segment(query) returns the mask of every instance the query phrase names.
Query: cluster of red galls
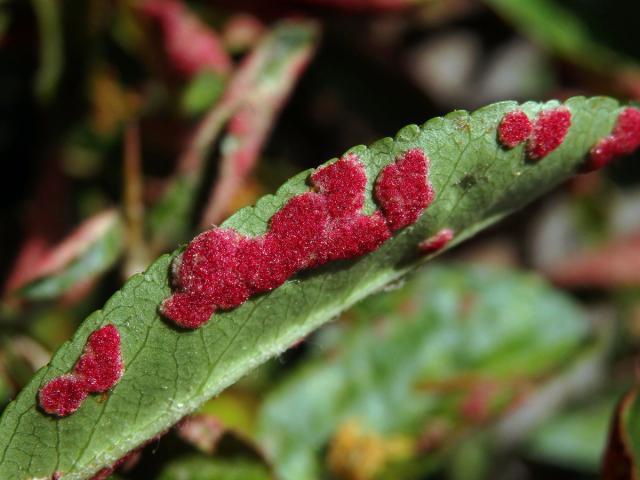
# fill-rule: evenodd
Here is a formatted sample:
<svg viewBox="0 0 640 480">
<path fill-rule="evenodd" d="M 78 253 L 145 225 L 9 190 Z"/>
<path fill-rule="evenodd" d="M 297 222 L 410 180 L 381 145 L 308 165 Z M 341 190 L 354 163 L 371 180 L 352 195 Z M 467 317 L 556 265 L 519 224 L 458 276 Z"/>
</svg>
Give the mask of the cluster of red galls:
<svg viewBox="0 0 640 480">
<path fill-rule="evenodd" d="M 119 332 L 115 326 L 107 325 L 91 334 L 80 358 L 77 362 L 72 372 L 57 377 L 48 382 L 39 392 L 39 402 L 41 407 L 45 412 L 59 416 L 66 416 L 76 411 L 80 406 L 88 394 L 105 392 L 114 387 L 124 373 L 124 367 L 121 356 Z"/>
<path fill-rule="evenodd" d="M 368 216 L 363 213 L 367 181 L 364 165 L 356 154 L 349 154 L 332 164 L 317 170 L 311 177 L 312 191 L 293 197 L 271 218 L 268 231 L 258 237 L 246 237 L 231 229 L 218 228 L 205 232 L 194 239 L 174 266 L 176 292 L 164 301 L 161 308 L 164 315 L 185 328 L 196 328 L 206 323 L 216 310 L 237 307 L 253 295 L 275 289 L 297 272 L 333 261 L 355 258 L 378 248 L 395 231 L 415 223 L 425 208 L 432 202 L 434 194 L 428 179 L 428 160 L 423 151 L 416 148 L 406 152 L 382 170 L 374 186 L 374 197 L 381 209 Z M 115 326 L 107 325 L 92 333 L 72 372 L 54 378 L 38 391 L 40 406 L 47 413 L 63 417 L 75 412 L 90 393 L 106 392 L 115 386 L 124 373 L 119 332 Z M 498 140 L 508 149 L 526 141 L 528 157 L 535 160 L 543 158 L 563 143 L 571 124 L 571 112 L 565 106 L 540 112 L 532 123 L 521 109 L 506 113 L 498 128 Z M 591 150 L 586 169 L 600 168 L 619 156 L 631 153 L 640 146 L 640 109 L 629 107 L 621 112 L 610 135 L 600 140 Z M 443 248 L 453 237 L 454 231 L 446 227 L 419 245 L 419 251 L 428 254 Z"/>
<path fill-rule="evenodd" d="M 638 108 L 628 107 L 621 112 L 611 134 L 601 140 L 591 149 L 590 156 L 590 161 L 586 169 L 593 170 L 601 168 L 608 164 L 616 158 L 623 155 L 628 155 L 640 147 L 640 111 Z"/>
<path fill-rule="evenodd" d="M 498 128 L 498 138 L 501 144 L 509 149 L 527 141 L 527 152 L 529 157 L 534 160 L 538 160 L 546 156 L 561 145 L 565 138 L 571 125 L 571 111 L 565 106 L 547 110 L 543 110 L 537 116 L 533 123 L 522 110 L 513 110 L 505 114 Z M 618 157 L 632 153 L 640 146 L 640 109 L 633 107 L 629 107 L 622 110 L 610 135 L 603 138 L 591 149 L 588 161 L 583 171 L 590 171 L 602 168 Z"/>
<path fill-rule="evenodd" d="M 506 113 L 498 128 L 498 137 L 501 144 L 508 148 L 513 148 L 521 143 L 527 141 L 527 154 L 533 160 L 539 160 L 546 156 L 561 145 L 571 125 L 571 111 L 565 106 L 541 111 L 532 122 L 522 110 L 516 110 Z"/>
<path fill-rule="evenodd" d="M 364 165 L 356 154 L 349 154 L 332 164 L 317 170 L 311 177 L 312 190 L 293 197 L 271 218 L 268 231 L 261 236 L 247 237 L 231 229 L 218 228 L 202 233 L 192 241 L 174 266 L 174 278 L 176 292 L 162 304 L 162 314 L 184 328 L 198 328 L 207 322 L 216 310 L 236 308 L 253 295 L 275 289 L 299 271 L 319 266 L 331 261 L 355 258 L 375 250 L 397 230 L 413 224 L 433 199 L 433 191 L 427 179 L 428 160 L 423 151 L 417 148 L 408 151 L 382 170 L 375 183 L 374 196 L 381 209 L 368 216 L 362 212 L 365 201 L 367 177 Z"/>
</svg>

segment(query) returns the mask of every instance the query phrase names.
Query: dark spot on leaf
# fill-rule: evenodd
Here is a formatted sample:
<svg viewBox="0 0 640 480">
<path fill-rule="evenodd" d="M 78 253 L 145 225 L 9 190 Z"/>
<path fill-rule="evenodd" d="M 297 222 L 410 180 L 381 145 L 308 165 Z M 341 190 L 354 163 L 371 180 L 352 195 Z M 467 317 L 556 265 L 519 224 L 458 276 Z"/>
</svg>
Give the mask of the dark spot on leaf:
<svg viewBox="0 0 640 480">
<path fill-rule="evenodd" d="M 471 173 L 467 173 L 457 182 L 457 186 L 459 186 L 463 191 L 467 191 L 473 187 L 477 184 L 477 180 L 475 176 Z"/>
</svg>

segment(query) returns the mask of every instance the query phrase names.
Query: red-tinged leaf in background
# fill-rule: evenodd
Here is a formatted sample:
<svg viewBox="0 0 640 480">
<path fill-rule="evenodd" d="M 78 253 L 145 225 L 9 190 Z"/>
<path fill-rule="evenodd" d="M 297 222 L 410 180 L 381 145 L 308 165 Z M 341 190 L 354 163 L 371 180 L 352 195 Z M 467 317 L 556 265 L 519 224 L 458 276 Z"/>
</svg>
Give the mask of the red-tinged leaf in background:
<svg viewBox="0 0 640 480">
<path fill-rule="evenodd" d="M 81 285 L 111 267 L 120 255 L 123 247 L 123 231 L 120 215 L 115 209 L 109 209 L 95 215 L 86 220 L 56 246 L 50 248 L 32 265 L 20 284 L 14 286 L 14 290 L 7 292 L 7 295 L 14 295 L 21 299 L 33 300 L 50 299 L 68 293 L 75 285 Z"/>
<path fill-rule="evenodd" d="M 178 160 L 176 172 L 171 182 L 160 201 L 154 206 L 149 216 L 149 224 L 154 248 L 159 249 L 173 246 L 189 237 L 191 227 L 189 220 L 195 206 L 195 199 L 202 179 L 207 157 L 218 135 L 225 124 L 241 107 L 254 89 L 260 85 L 267 85 L 256 89 L 258 91 L 270 88 L 282 91 L 286 84 L 299 76 L 290 74 L 290 66 L 297 65 L 302 68 L 301 59 L 312 50 L 317 41 L 318 27 L 315 22 L 303 20 L 288 20 L 277 23 L 243 59 L 230 80 L 220 100 L 214 105 L 197 126 L 190 141 Z M 253 145 L 259 136 L 253 135 L 252 139 Z M 270 81 L 274 81 L 274 85 L 268 86 Z M 283 81 L 285 85 L 275 85 Z"/>
<path fill-rule="evenodd" d="M 268 464 L 267 460 L 263 450 L 252 435 L 227 422 L 226 418 L 207 413 L 198 413 L 182 420 L 176 428 L 177 436 L 184 442 L 193 446 L 206 455 L 212 455 L 217 452 L 226 450 L 231 443 L 239 450 L 244 451 L 250 456 L 260 459 L 261 463 Z"/>
<path fill-rule="evenodd" d="M 297 0 L 297 3 L 304 4 L 315 5 L 345 10 L 364 12 L 365 11 L 377 11 L 384 12 L 405 9 L 418 4 L 421 0 Z"/>
<path fill-rule="evenodd" d="M 254 80 L 253 84 L 241 107 L 230 120 L 227 133 L 222 142 L 222 153 L 220 173 L 214 185 L 200 223 L 203 227 L 219 223 L 229 212 L 229 206 L 234 194 L 252 171 L 278 115 L 298 80 L 304 71 L 314 52 L 317 42 L 309 41 L 289 56 L 282 59 L 282 63 L 276 77 L 272 72 L 265 72 Z"/>
<path fill-rule="evenodd" d="M 46 162 L 41 175 L 35 185 L 33 196 L 28 206 L 24 224 L 24 238 L 5 282 L 4 289 L 5 294 L 15 290 L 26 283 L 32 277 L 32 273 L 38 261 L 42 259 L 61 233 L 62 226 L 60 209 L 66 198 L 67 192 L 67 183 L 54 158 Z"/>
<path fill-rule="evenodd" d="M 186 418 L 177 426 L 177 434 L 182 440 L 195 446 L 203 452 L 210 454 L 214 453 L 221 438 L 227 429 L 223 423 L 213 415 L 202 414 L 198 414 Z"/>
<path fill-rule="evenodd" d="M 54 248 L 49 251 L 38 263 L 32 272 L 32 279 L 49 275 L 61 269 L 90 246 L 96 238 L 99 238 L 116 219 L 117 215 L 116 210 L 108 210 L 95 215 L 84 222 L 77 228 L 63 241 Z"/>
<path fill-rule="evenodd" d="M 547 267 L 546 273 L 551 280 L 561 286 L 573 288 L 615 288 L 640 285 L 640 233 L 615 239 L 599 247 L 582 251 L 555 262 Z"/>
<path fill-rule="evenodd" d="M 189 12 L 182 3 L 175 0 L 147 0 L 140 5 L 140 11 L 151 19 L 157 22 L 160 28 L 164 43 L 164 48 L 171 67 L 179 75 L 189 78 L 205 69 L 209 69 L 217 73 L 227 73 L 231 68 L 231 61 L 218 36 L 214 30 L 203 23 L 194 15 Z"/>
</svg>

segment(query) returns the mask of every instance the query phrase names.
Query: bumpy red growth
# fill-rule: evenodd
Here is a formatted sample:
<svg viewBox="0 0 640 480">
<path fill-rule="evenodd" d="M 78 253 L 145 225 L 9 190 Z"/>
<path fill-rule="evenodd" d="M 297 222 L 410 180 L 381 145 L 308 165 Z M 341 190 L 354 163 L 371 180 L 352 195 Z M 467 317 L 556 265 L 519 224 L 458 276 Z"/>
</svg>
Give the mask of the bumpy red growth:
<svg viewBox="0 0 640 480">
<path fill-rule="evenodd" d="M 121 356 L 120 345 L 120 336 L 116 326 L 108 325 L 91 334 L 88 340 L 83 353 L 74 369 L 75 374 L 84 379 L 88 392 L 93 393 L 106 391 L 112 388 L 119 380 L 125 371 Z"/>
<path fill-rule="evenodd" d="M 505 114 L 498 128 L 498 138 L 503 147 L 512 148 L 525 141 L 529 138 L 533 130 L 533 126 L 527 115 L 522 110 L 514 110 Z"/>
<path fill-rule="evenodd" d="M 425 208 L 432 202 L 434 194 L 430 184 L 426 181 L 428 166 L 428 161 L 423 151 L 419 149 L 412 149 L 405 153 L 400 159 L 384 168 L 377 180 L 375 190 L 376 199 L 380 205 L 383 213 L 390 227 L 394 231 L 414 223 Z"/>
<path fill-rule="evenodd" d="M 566 107 L 563 106 L 540 112 L 536 118 L 533 126 L 533 130 L 529 139 L 528 148 L 528 154 L 531 159 L 536 160 L 542 159 L 561 145 L 565 138 L 571 125 L 571 111 Z"/>
<path fill-rule="evenodd" d="M 91 334 L 80 358 L 74 368 L 73 373 L 60 376 L 55 378 L 46 384 L 39 392 L 39 402 L 45 412 L 59 416 L 66 416 L 76 411 L 89 393 L 104 392 L 114 387 L 124 372 L 124 367 L 121 356 L 120 345 L 120 336 L 116 326 L 108 325 Z"/>
<path fill-rule="evenodd" d="M 161 309 L 164 315 L 182 327 L 196 328 L 206 323 L 216 310 L 237 307 L 253 295 L 275 289 L 297 272 L 333 261 L 354 258 L 375 250 L 391 236 L 391 232 L 415 222 L 420 214 L 431 202 L 433 194 L 427 179 L 427 158 L 421 150 L 416 149 L 408 152 L 383 171 L 377 181 L 376 197 L 384 210 L 366 216 L 361 212 L 365 202 L 367 178 L 364 166 L 356 155 L 351 154 L 330 165 L 317 170 L 310 178 L 314 190 L 293 197 L 271 218 L 268 232 L 257 237 L 245 237 L 230 229 L 215 229 L 202 233 L 189 244 L 174 271 L 175 275 L 176 292 L 163 302 Z"/>
<path fill-rule="evenodd" d="M 640 145 L 640 111 L 638 108 L 630 107 L 622 111 L 618 117 L 615 127 L 610 135 L 602 139 L 591 149 L 589 162 L 587 166 L 587 170 L 593 170 L 601 168 L 608 164 L 616 158 L 620 156 L 629 154 L 636 150 Z"/>
<path fill-rule="evenodd" d="M 419 244 L 418 247 L 421 253 L 425 254 L 429 254 L 434 253 L 440 250 L 446 246 L 454 237 L 454 233 L 452 229 L 446 228 L 437 232 L 436 234 L 424 241 Z"/>
<path fill-rule="evenodd" d="M 72 374 L 67 374 L 55 378 L 46 384 L 39 392 L 39 403 L 43 410 L 48 413 L 59 416 L 66 416 L 76 411 L 80 406 L 88 394 L 85 383 L 83 379 Z"/>
</svg>

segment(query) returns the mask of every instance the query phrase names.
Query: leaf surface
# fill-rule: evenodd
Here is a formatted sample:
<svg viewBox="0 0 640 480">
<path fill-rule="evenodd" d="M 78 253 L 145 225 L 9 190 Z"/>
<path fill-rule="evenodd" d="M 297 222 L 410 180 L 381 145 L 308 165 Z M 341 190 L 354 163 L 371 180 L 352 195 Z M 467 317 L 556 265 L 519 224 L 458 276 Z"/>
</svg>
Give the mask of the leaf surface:
<svg viewBox="0 0 640 480">
<path fill-rule="evenodd" d="M 401 130 L 396 137 L 383 139 L 368 147 L 360 146 L 351 149 L 365 164 L 368 177 L 367 213 L 376 208 L 370 192 L 380 170 L 409 148 L 422 148 L 430 158 L 430 179 L 437 198 L 415 224 L 398 233 L 375 252 L 351 261 L 335 262 L 298 275 L 270 293 L 254 297 L 236 309 L 217 314 L 206 326 L 194 331 L 179 330 L 158 313 L 158 306 L 171 293 L 169 273 L 171 260 L 178 252 L 162 256 L 143 273 L 133 276 L 104 306 L 85 320 L 72 339 L 60 348 L 47 366 L 40 370 L 5 411 L 0 421 L 0 478 L 20 479 L 49 477 L 59 471 L 65 480 L 86 478 L 162 432 L 255 367 L 279 353 L 362 298 L 406 274 L 429 257 L 418 255 L 417 244 L 446 226 L 457 234 L 450 246 L 470 236 L 557 185 L 578 170 L 595 141 L 609 133 L 621 108 L 612 98 L 575 98 L 566 102 L 572 113 L 572 126 L 561 147 L 539 162 L 527 161 L 523 145 L 507 151 L 496 142 L 496 129 L 504 114 L 518 106 L 515 102 L 503 102 L 485 107 L 471 114 L 460 110 L 421 126 L 411 125 Z M 92 331 L 109 323 L 120 330 L 125 374 L 105 400 L 92 394 L 76 413 L 60 420 L 44 414 L 37 406 L 37 392 L 45 382 L 72 369 Z M 275 195 L 264 196 L 254 207 L 242 209 L 222 224 L 249 236 L 265 232 L 269 220 L 292 196 L 308 191 L 308 170 L 287 181 Z M 532 119 L 542 109 L 559 105 L 554 101 L 544 104 L 529 102 L 520 106 Z"/>
</svg>

